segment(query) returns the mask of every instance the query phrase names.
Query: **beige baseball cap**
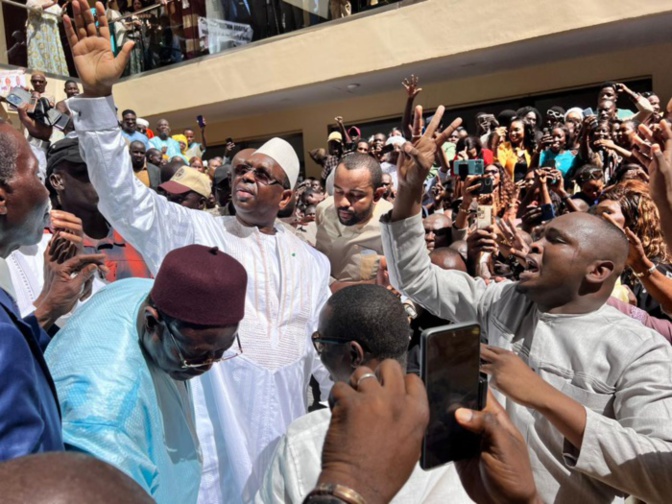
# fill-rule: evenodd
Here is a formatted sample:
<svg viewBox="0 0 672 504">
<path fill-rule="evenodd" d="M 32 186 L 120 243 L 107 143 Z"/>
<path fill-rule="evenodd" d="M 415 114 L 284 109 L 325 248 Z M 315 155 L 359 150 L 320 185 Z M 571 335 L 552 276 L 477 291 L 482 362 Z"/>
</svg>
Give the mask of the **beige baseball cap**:
<svg viewBox="0 0 672 504">
<path fill-rule="evenodd" d="M 177 171 L 169 181 L 162 184 L 159 187 L 169 193 L 174 194 L 182 194 L 193 191 L 207 198 L 211 196 L 212 185 L 209 177 L 193 168 L 183 166 Z"/>
</svg>

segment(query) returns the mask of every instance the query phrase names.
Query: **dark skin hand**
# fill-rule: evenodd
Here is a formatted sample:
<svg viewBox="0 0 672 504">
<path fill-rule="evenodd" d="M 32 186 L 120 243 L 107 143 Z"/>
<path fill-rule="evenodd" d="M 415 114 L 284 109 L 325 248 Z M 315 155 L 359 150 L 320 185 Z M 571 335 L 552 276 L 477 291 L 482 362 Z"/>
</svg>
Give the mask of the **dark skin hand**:
<svg viewBox="0 0 672 504">
<path fill-rule="evenodd" d="M 456 462 L 456 467 L 462 483 L 470 498 L 480 504 L 512 502 L 523 503 L 542 503 L 537 493 L 526 444 L 522 436 L 512 423 L 506 412 L 489 391 L 487 405 L 483 411 L 475 411 L 462 408 L 457 410 L 456 419 L 461 426 L 470 431 L 482 435 L 481 455 L 472 459 Z"/>
<path fill-rule="evenodd" d="M 35 314 L 39 324 L 46 329 L 52 326 L 58 318 L 70 312 L 78 300 L 86 294 L 87 284 L 92 278 L 93 274 L 98 270 L 104 271 L 104 262 L 105 256 L 101 254 L 78 255 L 59 264 L 57 260 L 61 255 L 61 245 L 57 245 L 55 249 L 57 256 L 45 261 L 45 268 L 48 268 L 49 273 L 45 275 L 45 283 L 41 294 L 35 302 L 36 309 Z"/>
<path fill-rule="evenodd" d="M 374 372 L 366 367 L 357 368 L 351 377 L 350 384 L 343 382 L 336 383 L 331 393 L 332 417 L 325 441 L 322 457 L 322 471 L 317 483 L 344 485 L 358 492 L 368 504 L 388 503 L 408 479 L 420 456 L 421 443 L 429 418 L 429 410 L 426 392 L 421 380 L 416 375 L 407 375 L 396 360 L 384 360 L 376 370 L 377 379 L 372 377 L 359 380 L 363 375 Z M 394 443 L 388 442 L 392 438 L 396 439 Z"/>
</svg>

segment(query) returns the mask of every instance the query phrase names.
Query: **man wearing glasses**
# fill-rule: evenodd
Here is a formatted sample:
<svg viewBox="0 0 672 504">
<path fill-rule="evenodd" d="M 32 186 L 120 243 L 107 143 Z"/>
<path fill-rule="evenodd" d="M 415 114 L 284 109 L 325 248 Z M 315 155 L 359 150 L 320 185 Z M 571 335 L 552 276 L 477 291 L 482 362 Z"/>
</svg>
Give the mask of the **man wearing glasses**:
<svg viewBox="0 0 672 504">
<path fill-rule="evenodd" d="M 375 285 L 357 285 L 344 288 L 331 297 L 320 315 L 319 328 L 312 336 L 313 344 L 334 382 L 348 382 L 355 369 L 362 365 L 375 370 L 384 359 L 395 359 L 406 370 L 407 353 L 411 331 L 406 312 L 396 296 L 384 287 Z M 331 419 L 331 409 L 323 408 L 302 417 L 292 423 L 278 445 L 255 500 L 255 504 L 269 503 L 300 504 L 316 484 L 321 470 L 322 450 Z M 450 502 L 456 504 L 471 502 L 461 485 L 454 465 L 450 464 L 430 471 L 423 471 L 417 463 L 411 477 L 394 498 L 393 503 Z"/>
<path fill-rule="evenodd" d="M 217 217 L 170 202 L 136 180 L 128 151 L 117 121 L 112 89 L 125 65 L 128 54 L 123 52 L 114 61 L 106 28 L 96 31 L 94 18 L 85 1 L 73 0 L 74 20 L 64 19 L 84 92 L 69 101 L 91 181 L 99 196 L 99 210 L 120 234 L 139 251 L 151 271 L 155 273 L 172 250 L 194 244 L 217 247 L 239 261 L 250 274 L 246 295 L 246 315 L 240 324 L 240 339 L 246 353 L 228 362 L 215 364 L 211 372 L 193 380 L 196 421 L 203 454 L 203 467 L 199 500 L 204 503 L 223 502 L 230 504 L 249 501 L 256 492 L 275 445 L 290 423 L 307 411 L 306 391 L 312 374 L 321 382 L 324 398 L 328 395 L 331 383 L 310 341 L 310 334 L 315 330 L 320 310 L 328 298 L 329 263 L 323 255 L 304 243 L 277 220 L 277 214 L 291 203 L 300 170 L 300 162 L 292 145 L 279 138 L 273 138 L 231 169 L 231 199 L 237 215 Z M 191 264 L 200 271 L 208 270 L 192 259 Z M 103 15 L 96 21 L 103 27 L 108 23 Z M 89 25 L 90 30 L 74 30 Z M 175 503 L 188 502 L 174 498 Z"/>
<path fill-rule="evenodd" d="M 135 480 L 158 503 L 195 503 L 198 496 L 202 458 L 196 430 L 189 380 L 206 372 L 216 363 L 236 357 L 243 352 L 237 330 L 244 313 L 247 273 L 239 262 L 215 248 L 193 245 L 170 252 L 166 257 L 155 280 L 129 279 L 116 282 L 99 293 L 73 317 L 50 346 L 46 358 L 54 379 L 61 407 L 65 449 L 86 452 L 117 467 Z"/>
</svg>

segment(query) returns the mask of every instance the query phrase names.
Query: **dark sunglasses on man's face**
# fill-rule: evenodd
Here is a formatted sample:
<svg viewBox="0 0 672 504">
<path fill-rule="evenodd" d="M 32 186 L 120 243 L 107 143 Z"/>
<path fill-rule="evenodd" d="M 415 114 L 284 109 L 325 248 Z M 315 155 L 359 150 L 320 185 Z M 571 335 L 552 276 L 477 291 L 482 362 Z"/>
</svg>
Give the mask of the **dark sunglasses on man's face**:
<svg viewBox="0 0 672 504">
<path fill-rule="evenodd" d="M 269 186 L 272 185 L 277 184 L 281 185 L 281 182 L 271 176 L 265 169 L 261 168 L 253 168 L 252 166 L 245 164 L 240 164 L 234 168 L 233 172 L 235 177 L 241 177 L 247 174 L 247 173 L 252 172 L 255 179 L 260 184 Z"/>
</svg>

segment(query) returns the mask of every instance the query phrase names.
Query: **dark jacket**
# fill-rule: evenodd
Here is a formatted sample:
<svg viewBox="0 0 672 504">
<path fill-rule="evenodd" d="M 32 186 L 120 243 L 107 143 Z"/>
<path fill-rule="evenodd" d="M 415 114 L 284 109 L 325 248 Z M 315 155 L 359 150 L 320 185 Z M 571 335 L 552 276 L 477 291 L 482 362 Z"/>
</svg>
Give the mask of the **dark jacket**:
<svg viewBox="0 0 672 504">
<path fill-rule="evenodd" d="M 148 173 L 150 184 L 150 189 L 156 190 L 161 183 L 161 172 L 159 167 L 150 163 L 147 163 L 146 168 Z"/>
<path fill-rule="evenodd" d="M 34 453 L 63 450 L 60 412 L 55 386 L 43 356 L 50 339 L 49 335 L 40 327 L 34 314 L 22 319 L 15 303 L 5 290 L 0 290 L 0 462 Z"/>
</svg>

